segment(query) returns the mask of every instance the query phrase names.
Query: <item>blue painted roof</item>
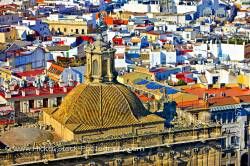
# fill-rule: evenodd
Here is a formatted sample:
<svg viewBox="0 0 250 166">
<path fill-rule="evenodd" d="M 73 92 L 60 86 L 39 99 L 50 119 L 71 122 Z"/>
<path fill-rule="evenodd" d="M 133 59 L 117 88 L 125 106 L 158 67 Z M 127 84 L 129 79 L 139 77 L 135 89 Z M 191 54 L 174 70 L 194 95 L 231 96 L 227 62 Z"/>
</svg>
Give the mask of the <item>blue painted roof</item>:
<svg viewBox="0 0 250 166">
<path fill-rule="evenodd" d="M 147 80 L 141 79 L 143 80 L 136 81 L 135 84 L 139 85 L 143 85 L 149 83 L 149 81 Z"/>
<path fill-rule="evenodd" d="M 150 83 L 146 85 L 146 88 L 151 89 L 160 89 L 164 87 L 165 86 L 163 86 L 159 84 L 154 82 L 150 82 Z"/>
<path fill-rule="evenodd" d="M 168 94 L 175 94 L 179 92 L 179 91 L 170 87 L 165 87 L 165 93 Z M 163 88 L 162 90 L 159 91 L 163 92 Z"/>
</svg>

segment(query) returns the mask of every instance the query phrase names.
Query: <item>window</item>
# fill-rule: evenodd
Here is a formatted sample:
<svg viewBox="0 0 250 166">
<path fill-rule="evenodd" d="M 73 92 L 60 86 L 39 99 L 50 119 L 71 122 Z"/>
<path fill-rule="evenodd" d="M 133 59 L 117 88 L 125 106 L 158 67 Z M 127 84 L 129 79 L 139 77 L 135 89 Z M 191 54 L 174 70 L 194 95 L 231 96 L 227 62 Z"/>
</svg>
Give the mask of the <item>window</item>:
<svg viewBox="0 0 250 166">
<path fill-rule="evenodd" d="M 234 150 L 232 153 L 231 151 L 231 157 L 236 157 L 236 154 Z"/>
<path fill-rule="evenodd" d="M 232 136 L 231 139 L 231 144 L 234 145 L 238 145 L 238 137 L 236 136 Z"/>
<path fill-rule="evenodd" d="M 226 158 L 227 154 L 226 153 L 222 153 L 222 158 Z"/>
<path fill-rule="evenodd" d="M 47 108 L 48 106 L 48 98 L 44 98 L 43 101 L 43 107 Z"/>
<path fill-rule="evenodd" d="M 29 108 L 34 108 L 34 100 L 29 100 Z"/>
<path fill-rule="evenodd" d="M 93 61 L 93 65 L 92 72 L 93 70 L 93 75 L 98 75 L 98 64 L 97 60 L 95 60 Z"/>
<path fill-rule="evenodd" d="M 108 65 L 107 67 L 108 63 L 107 60 L 104 60 L 102 65 L 103 67 L 102 66 L 103 71 L 102 72 L 104 73 L 102 73 L 105 77 L 107 74 Z"/>
<path fill-rule="evenodd" d="M 57 102 L 57 106 L 59 106 L 60 105 L 62 101 L 62 97 L 58 97 L 56 98 Z"/>
<path fill-rule="evenodd" d="M 68 29 L 64 28 L 64 32 L 67 32 L 67 30 Z"/>
<path fill-rule="evenodd" d="M 82 34 L 84 34 L 85 33 L 83 28 L 82 30 Z"/>
</svg>

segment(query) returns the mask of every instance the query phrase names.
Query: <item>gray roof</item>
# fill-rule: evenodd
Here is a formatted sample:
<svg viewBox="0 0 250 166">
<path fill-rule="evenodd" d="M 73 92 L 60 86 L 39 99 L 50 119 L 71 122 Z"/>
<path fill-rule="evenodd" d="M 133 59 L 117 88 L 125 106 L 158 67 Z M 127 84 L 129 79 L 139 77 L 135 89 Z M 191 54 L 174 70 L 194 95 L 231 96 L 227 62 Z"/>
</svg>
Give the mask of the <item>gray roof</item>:
<svg viewBox="0 0 250 166">
<path fill-rule="evenodd" d="M 241 105 L 240 104 L 236 104 L 234 105 L 229 105 L 219 106 L 213 107 L 209 110 L 213 111 L 217 111 L 230 110 L 241 108 Z"/>
<path fill-rule="evenodd" d="M 46 142 L 48 140 L 53 140 L 53 136 L 50 132 L 36 128 L 15 128 L 5 133 L 0 137 L 0 141 L 4 144 L 10 147 L 21 145 L 24 145 L 38 143 Z"/>
</svg>

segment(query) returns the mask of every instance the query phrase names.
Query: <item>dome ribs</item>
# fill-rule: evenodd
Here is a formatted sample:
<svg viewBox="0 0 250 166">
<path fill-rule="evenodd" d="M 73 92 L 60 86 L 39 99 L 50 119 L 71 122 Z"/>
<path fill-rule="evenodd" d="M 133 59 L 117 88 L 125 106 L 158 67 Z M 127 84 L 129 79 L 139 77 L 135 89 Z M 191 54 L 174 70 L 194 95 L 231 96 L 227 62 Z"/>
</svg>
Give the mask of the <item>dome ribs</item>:
<svg viewBox="0 0 250 166">
<path fill-rule="evenodd" d="M 98 103 L 100 103 L 100 97 L 99 99 L 100 93 L 99 86 L 92 86 L 92 88 L 87 88 L 84 94 L 87 97 L 83 100 L 86 100 L 86 103 L 81 107 L 86 109 L 82 111 L 87 114 L 83 114 L 83 115 L 87 115 L 82 122 L 87 124 L 88 125 L 95 126 L 99 126 L 101 125 L 100 116 L 100 108 Z"/>
<path fill-rule="evenodd" d="M 145 109 L 139 99 L 128 89 L 124 86 L 120 84 L 110 83 L 98 83 L 94 84 L 82 84 L 73 89 L 65 98 L 62 104 L 58 109 L 53 115 L 57 119 L 62 122 L 74 128 L 77 132 L 81 131 L 106 128 L 115 127 L 127 126 L 137 124 L 141 123 L 140 122 L 139 118 L 149 114 Z"/>
<path fill-rule="evenodd" d="M 137 106 L 133 107 L 134 106 L 130 104 L 132 104 L 131 101 L 133 102 L 133 98 L 132 100 L 128 100 L 127 97 L 126 93 L 128 93 L 128 89 L 127 88 L 125 93 L 123 87 L 124 89 L 124 87 L 120 85 L 118 89 L 118 85 L 113 85 L 113 88 L 114 86 L 117 90 L 118 91 L 123 95 L 121 95 L 123 98 L 124 100 L 125 98 L 124 102 L 125 100 L 128 107 L 128 113 L 132 114 L 133 115 L 131 121 L 134 121 L 131 123 L 138 121 L 135 116 L 133 112 L 136 107 Z M 130 96 L 132 93 L 131 91 Z M 138 104 L 140 103 L 141 105 L 140 101 Z"/>
<path fill-rule="evenodd" d="M 103 102 L 102 104 L 103 100 L 102 102 L 103 95 L 102 94 L 102 87 L 103 86 L 99 85 L 100 92 L 99 97 L 100 103 L 99 101 L 100 110 L 99 114 L 101 115 L 99 115 L 101 124 L 101 126 L 105 125 L 103 123 L 103 106 L 102 108 Z"/>
</svg>

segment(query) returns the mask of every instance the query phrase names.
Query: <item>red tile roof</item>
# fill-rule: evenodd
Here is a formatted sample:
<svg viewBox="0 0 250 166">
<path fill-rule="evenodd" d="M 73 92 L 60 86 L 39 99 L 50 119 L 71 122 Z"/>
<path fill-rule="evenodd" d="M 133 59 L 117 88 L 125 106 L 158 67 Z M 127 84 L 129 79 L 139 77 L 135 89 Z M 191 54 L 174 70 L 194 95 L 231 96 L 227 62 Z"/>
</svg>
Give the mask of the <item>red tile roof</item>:
<svg viewBox="0 0 250 166">
<path fill-rule="evenodd" d="M 209 106 L 219 106 L 228 105 L 239 104 L 240 102 L 239 98 L 235 97 L 221 97 L 217 98 L 212 98 L 208 99 Z"/>
<path fill-rule="evenodd" d="M 150 31 L 146 32 L 146 34 L 157 35 L 163 35 L 168 34 L 172 34 L 172 32 L 163 32 L 153 31 Z"/>
<path fill-rule="evenodd" d="M 22 72 L 16 73 L 17 76 L 22 77 L 32 77 L 43 74 L 44 70 L 42 69 L 37 69 L 39 70 L 34 70 Z"/>
<path fill-rule="evenodd" d="M 194 108 L 192 109 L 197 108 L 205 108 L 207 107 L 207 103 L 205 101 L 201 100 L 192 100 L 194 101 L 189 101 L 179 102 L 177 103 L 177 107 L 185 109 L 183 108 Z"/>
<path fill-rule="evenodd" d="M 40 88 L 40 92 L 38 96 L 36 93 L 36 87 L 32 86 L 34 85 L 29 85 L 29 86 L 25 88 L 21 88 L 17 89 L 17 95 L 13 95 L 12 94 L 11 99 L 17 99 L 28 98 L 43 97 L 47 98 L 47 97 L 55 95 L 65 95 L 75 87 L 76 86 L 69 87 L 67 87 L 67 91 L 66 93 L 63 89 L 63 87 L 59 87 L 58 85 L 55 85 L 53 89 L 53 93 L 50 93 L 50 91 L 48 85 L 45 89 L 45 87 Z M 0 96 L 1 96 L 5 98 L 5 95 L 3 91 L 0 91 Z M 22 95 L 21 91 L 25 91 L 25 96 L 22 96 Z M 74 84 L 76 85 L 76 83 Z"/>
<path fill-rule="evenodd" d="M 239 96 L 239 98 L 241 102 L 250 103 L 250 95 L 247 95 L 243 96 Z"/>
<path fill-rule="evenodd" d="M 141 95 L 136 93 L 136 94 L 142 102 L 148 102 L 154 100 L 153 98 L 148 97 L 144 95 Z"/>
<path fill-rule="evenodd" d="M 184 90 L 185 92 L 196 95 L 200 98 L 203 98 L 204 94 L 207 93 L 210 95 L 214 95 L 216 96 L 213 96 L 217 98 L 223 96 L 220 94 L 225 93 L 226 96 L 237 96 L 250 95 L 250 90 L 248 89 L 242 89 L 238 87 L 231 87 L 229 88 L 214 88 L 210 89 L 202 88 L 193 88 L 189 89 L 189 88 Z"/>
</svg>

